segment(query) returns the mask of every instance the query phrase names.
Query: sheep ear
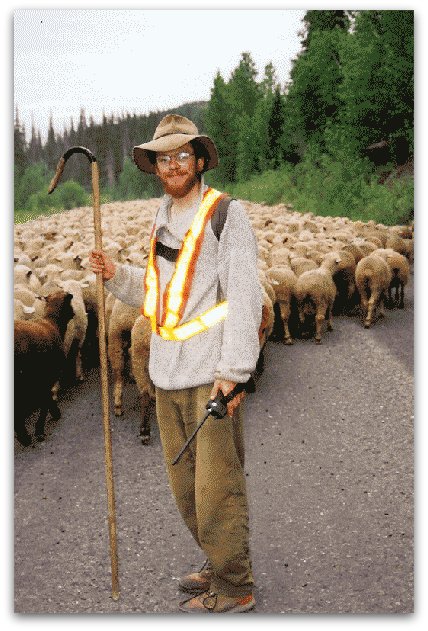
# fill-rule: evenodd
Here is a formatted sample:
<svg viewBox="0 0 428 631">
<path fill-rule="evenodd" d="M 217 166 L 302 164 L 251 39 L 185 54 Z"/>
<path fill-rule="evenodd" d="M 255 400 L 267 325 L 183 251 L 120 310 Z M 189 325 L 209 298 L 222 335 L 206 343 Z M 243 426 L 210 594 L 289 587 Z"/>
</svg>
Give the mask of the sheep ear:
<svg viewBox="0 0 428 631">
<path fill-rule="evenodd" d="M 26 273 L 26 277 L 29 278 L 31 276 L 32 272 L 32 270 L 30 270 Z"/>
</svg>

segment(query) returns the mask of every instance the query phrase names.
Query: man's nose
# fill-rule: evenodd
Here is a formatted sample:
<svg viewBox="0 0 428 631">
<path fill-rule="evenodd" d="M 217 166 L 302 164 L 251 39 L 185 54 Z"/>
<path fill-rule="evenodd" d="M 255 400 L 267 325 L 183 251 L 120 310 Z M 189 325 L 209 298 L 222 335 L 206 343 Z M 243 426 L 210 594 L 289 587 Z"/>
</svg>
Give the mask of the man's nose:
<svg viewBox="0 0 428 631">
<path fill-rule="evenodd" d="M 176 167 L 180 167 L 180 162 L 179 164 L 178 157 L 176 156 L 171 156 L 169 167 L 171 168 L 172 166 Z"/>
</svg>

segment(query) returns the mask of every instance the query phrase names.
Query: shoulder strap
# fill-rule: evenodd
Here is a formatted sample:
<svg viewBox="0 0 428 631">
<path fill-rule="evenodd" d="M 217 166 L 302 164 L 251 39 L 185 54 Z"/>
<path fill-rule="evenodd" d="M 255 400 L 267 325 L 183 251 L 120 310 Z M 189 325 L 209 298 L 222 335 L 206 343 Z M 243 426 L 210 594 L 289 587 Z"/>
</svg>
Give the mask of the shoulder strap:
<svg viewBox="0 0 428 631">
<path fill-rule="evenodd" d="M 224 196 L 219 202 L 211 218 L 211 227 L 215 236 L 219 241 L 224 226 L 227 218 L 227 214 L 229 205 L 232 200 L 232 198 L 228 196 Z"/>
<path fill-rule="evenodd" d="M 229 205 L 232 200 L 229 196 L 225 196 L 218 204 L 216 209 L 211 218 L 211 227 L 215 236 L 219 240 L 227 218 L 227 214 Z M 157 240 L 156 245 L 156 254 L 166 259 L 171 262 L 176 262 L 179 253 L 179 249 L 172 249 Z"/>
</svg>

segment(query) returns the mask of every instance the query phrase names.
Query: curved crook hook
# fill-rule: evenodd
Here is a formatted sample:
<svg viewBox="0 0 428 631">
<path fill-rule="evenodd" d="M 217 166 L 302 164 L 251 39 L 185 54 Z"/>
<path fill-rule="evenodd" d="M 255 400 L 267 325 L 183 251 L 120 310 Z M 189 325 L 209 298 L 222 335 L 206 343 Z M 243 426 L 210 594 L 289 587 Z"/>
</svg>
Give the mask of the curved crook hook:
<svg viewBox="0 0 428 631">
<path fill-rule="evenodd" d="M 55 189 L 60 179 L 67 161 L 73 153 L 83 153 L 88 158 L 89 162 L 96 162 L 96 157 L 90 150 L 85 147 L 81 146 L 75 146 L 68 149 L 63 155 L 60 159 L 57 165 L 56 172 L 49 186 L 48 194 L 51 194 Z"/>
</svg>

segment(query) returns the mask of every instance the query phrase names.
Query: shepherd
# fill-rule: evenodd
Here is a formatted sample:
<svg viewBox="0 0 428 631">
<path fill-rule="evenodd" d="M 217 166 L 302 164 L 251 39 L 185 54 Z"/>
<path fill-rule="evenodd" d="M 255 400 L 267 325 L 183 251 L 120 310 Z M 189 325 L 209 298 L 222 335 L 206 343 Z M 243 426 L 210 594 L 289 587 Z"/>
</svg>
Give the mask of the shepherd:
<svg viewBox="0 0 428 631">
<path fill-rule="evenodd" d="M 204 413 L 207 402 L 221 391 L 226 396 L 240 383 L 247 383 L 255 369 L 259 353 L 259 328 L 262 316 L 262 293 L 258 278 L 256 239 L 243 206 L 238 201 L 204 184 L 204 173 L 218 165 L 218 152 L 212 139 L 200 133 L 192 121 L 177 114 L 169 114 L 161 120 L 151 141 L 133 148 L 133 158 L 140 170 L 157 176 L 165 190 L 152 229 L 146 270 L 113 262 L 100 248 L 90 253 L 91 269 L 101 276 L 107 289 L 123 302 L 139 308 L 152 325 L 149 371 L 156 389 L 156 413 L 169 481 L 180 514 L 207 560 L 201 570 L 180 578 L 179 587 L 190 595 L 178 605 L 181 611 L 189 613 L 233 613 L 249 611 L 255 607 L 254 586 L 249 541 L 249 520 L 244 468 L 243 400 L 246 392 L 241 392 L 227 404 L 227 415 L 221 420 L 209 417 L 177 465 L 172 464 L 183 443 L 191 436 Z"/>
</svg>

